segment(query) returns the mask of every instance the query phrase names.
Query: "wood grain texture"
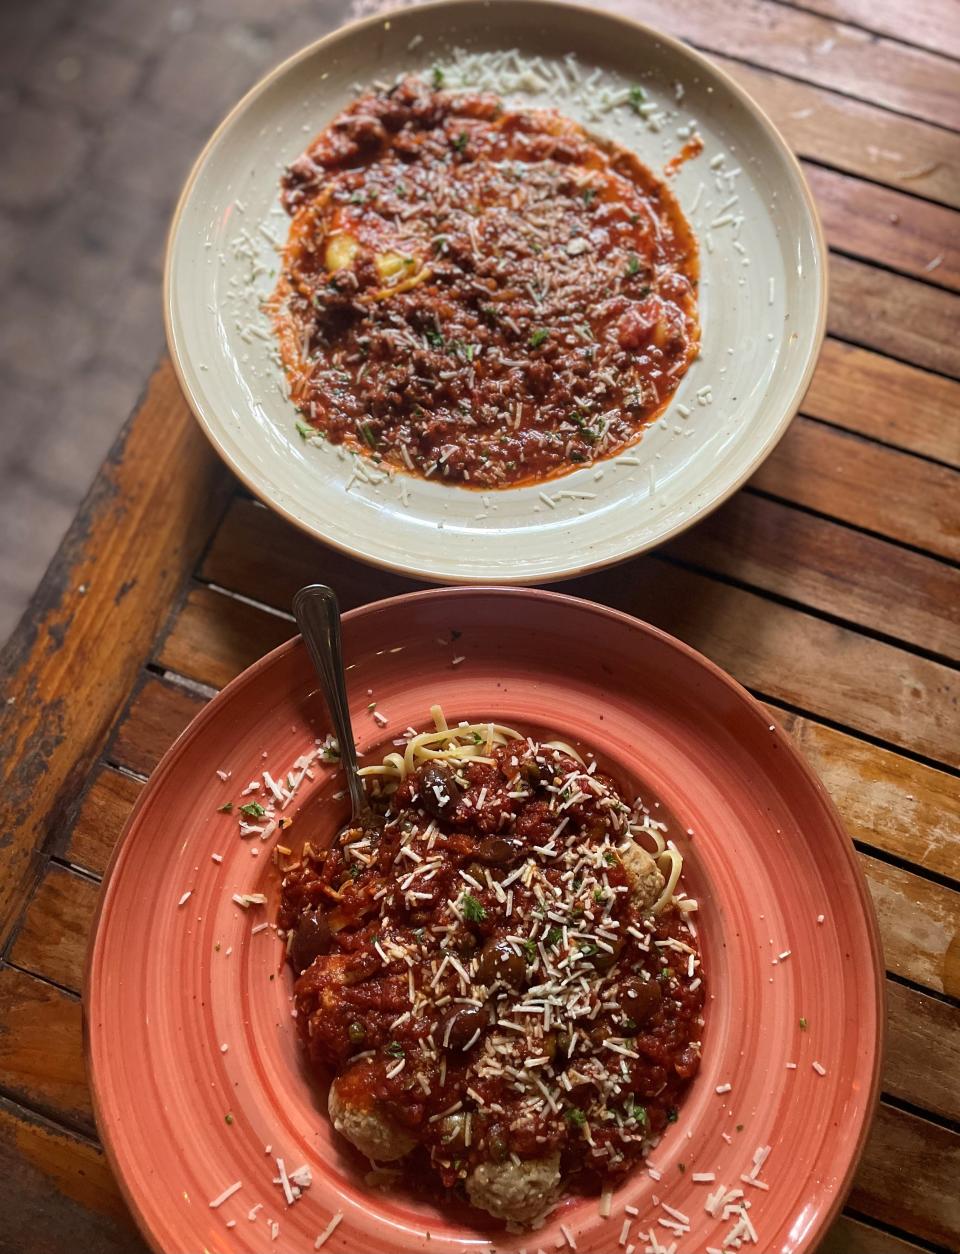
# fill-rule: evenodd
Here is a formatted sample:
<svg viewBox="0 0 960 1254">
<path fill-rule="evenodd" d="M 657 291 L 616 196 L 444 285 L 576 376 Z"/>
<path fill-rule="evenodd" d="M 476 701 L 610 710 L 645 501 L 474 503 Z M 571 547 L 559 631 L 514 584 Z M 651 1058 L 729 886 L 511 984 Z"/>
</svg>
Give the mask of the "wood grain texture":
<svg viewBox="0 0 960 1254">
<path fill-rule="evenodd" d="M 937 126 L 908 119 L 831 91 L 752 67 L 715 55 L 714 59 L 761 105 L 799 156 L 956 208 L 960 208 L 960 184 L 955 173 L 960 163 L 960 135 Z"/>
<path fill-rule="evenodd" d="M 86 1250 L 91 1254 L 146 1254 L 146 1248 L 135 1228 L 100 1147 L 0 1097 L 0 1174 L 7 1202 L 0 1238 L 0 1251 L 4 1254 L 63 1254 Z"/>
<path fill-rule="evenodd" d="M 955 1186 L 960 1174 L 960 1135 L 932 1122 L 881 1103 L 849 1199 L 850 1208 L 940 1245 L 955 1249 L 960 1241 L 960 1193 Z"/>
<path fill-rule="evenodd" d="M 154 376 L 141 409 L 141 420 L 129 424 L 112 451 L 42 583 L 24 619 L 0 658 L 6 700 L 0 707 L 0 829 L 7 837 L 0 848 L 0 941 L 5 939 L 42 862 L 34 853 L 48 843 L 70 815 L 87 774 L 186 573 L 190 570 L 221 512 L 229 477 L 209 448 L 182 399 L 168 362 Z"/>
<path fill-rule="evenodd" d="M 618 3 L 616 9 L 711 51 L 719 52 L 936 123 L 960 128 L 960 102 L 955 91 L 955 67 L 943 57 L 894 41 L 870 36 L 858 29 L 767 0 L 742 0 L 733 6 L 721 0 L 689 0 L 681 5 L 661 5 L 652 0 L 629 0 L 629 4 Z"/>
<path fill-rule="evenodd" d="M 957 310 L 954 294 L 913 279 L 890 273 L 860 261 L 832 254 L 830 260 L 830 297 L 827 322 L 829 334 L 887 354 L 899 360 L 955 378 L 960 377 L 960 338 L 957 334 Z"/>
<path fill-rule="evenodd" d="M 925 1254 L 924 1248 L 889 1234 L 869 1224 L 843 1214 L 834 1224 L 818 1246 L 816 1254 Z"/>
<path fill-rule="evenodd" d="M 847 832 L 854 840 L 942 876 L 960 880 L 960 808 L 955 777 L 806 718 L 770 706 L 775 717 L 789 733 L 823 781 L 841 813 Z"/>
<path fill-rule="evenodd" d="M 960 603 L 960 571 L 936 560 L 748 492 L 741 492 L 700 524 L 666 546 L 664 552 L 676 558 L 895 639 L 953 659 L 960 657 L 960 625 L 956 608 Z"/>
<path fill-rule="evenodd" d="M 858 25 L 868 30 L 891 36 L 903 42 L 924 47 L 938 53 L 960 58 L 960 32 L 954 0 L 914 0 L 906 13 L 901 0 L 791 0 L 796 7 L 816 12 L 823 16 Z"/>
<path fill-rule="evenodd" d="M 960 219 L 956 211 L 806 162 L 804 172 L 814 194 L 830 247 L 871 262 L 878 262 L 911 276 L 955 291 L 960 290 Z"/>
<path fill-rule="evenodd" d="M 73 864 L 100 875 L 105 871 L 110 856 L 133 806 L 143 787 L 142 782 L 109 767 L 101 767 L 95 772 L 64 845 L 64 858 Z"/>
<path fill-rule="evenodd" d="M 793 422 L 775 450 L 750 481 L 751 486 L 784 499 L 953 561 L 960 559 L 960 473 L 949 468 L 800 417 Z"/>
<path fill-rule="evenodd" d="M 887 970 L 956 999 L 960 994 L 960 893 L 867 855 L 860 854 L 860 862 L 869 886 L 880 929 Z"/>
<path fill-rule="evenodd" d="M 17 1102 L 93 1135 L 94 1123 L 85 1071 L 82 1042 L 81 1006 L 78 999 L 27 973 L 8 966 L 0 968 L 0 1088 Z"/>
<path fill-rule="evenodd" d="M 882 1087 L 889 1095 L 955 1122 L 960 1121 L 960 1008 L 889 980 L 887 984 L 887 1034 L 884 1072 Z"/>
<path fill-rule="evenodd" d="M 150 676 L 145 681 L 132 699 L 131 704 L 112 741 L 107 755 L 112 762 L 138 774 L 149 775 L 160 759 L 206 702 L 203 697 L 178 685 Z"/>
<path fill-rule="evenodd" d="M 99 885 L 86 877 L 51 863 L 27 907 L 21 926 L 10 949 L 10 962 L 74 992 L 80 991 L 88 939 L 99 895 Z"/>
<path fill-rule="evenodd" d="M 960 468 L 960 430 L 955 417 L 960 410 L 960 383 L 919 369 L 856 346 L 828 337 L 802 408 L 806 414 L 912 452 Z"/>
</svg>

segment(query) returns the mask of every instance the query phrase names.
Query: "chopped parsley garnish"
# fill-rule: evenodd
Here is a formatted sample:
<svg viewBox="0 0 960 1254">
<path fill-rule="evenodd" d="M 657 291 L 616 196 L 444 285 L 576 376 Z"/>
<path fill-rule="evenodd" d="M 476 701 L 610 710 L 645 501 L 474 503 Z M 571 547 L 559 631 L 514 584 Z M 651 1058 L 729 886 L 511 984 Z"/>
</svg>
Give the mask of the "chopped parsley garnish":
<svg viewBox="0 0 960 1254">
<path fill-rule="evenodd" d="M 483 736 L 475 731 L 471 733 L 471 738 L 473 743 L 478 744 L 483 743 Z"/>
<path fill-rule="evenodd" d="M 469 139 L 467 132 L 463 131 L 453 142 L 453 145 L 459 153 L 463 153 L 465 150 Z"/>
<path fill-rule="evenodd" d="M 233 1117 L 231 1113 L 227 1113 L 225 1116 L 225 1123 L 228 1125 L 232 1125 L 234 1121 Z"/>
<path fill-rule="evenodd" d="M 322 439 L 322 433 L 312 426 L 306 423 L 296 421 L 295 426 L 301 438 L 305 440 L 320 436 Z"/>
<path fill-rule="evenodd" d="M 356 880 L 361 875 L 361 868 L 359 864 L 354 862 L 349 865 L 348 874 L 352 880 Z"/>
<path fill-rule="evenodd" d="M 562 929 L 558 926 L 554 925 L 548 931 L 545 942 L 548 947 L 555 947 L 562 938 Z"/>
<path fill-rule="evenodd" d="M 223 805 L 217 808 L 217 813 L 231 813 L 233 809 L 233 802 L 228 802 Z"/>
<path fill-rule="evenodd" d="M 671 1107 L 667 1112 L 666 1117 L 668 1123 L 675 1123 L 678 1118 L 678 1111 L 676 1107 Z"/>
<path fill-rule="evenodd" d="M 395 187 L 395 194 L 401 198 L 406 198 L 407 194 L 407 190 L 404 184 L 397 184 Z"/>
<path fill-rule="evenodd" d="M 649 285 L 645 285 L 640 288 L 639 295 L 642 299 L 650 295 L 652 289 Z"/>
<path fill-rule="evenodd" d="M 445 82 L 445 75 L 440 66 L 435 65 L 432 70 L 432 84 L 435 89 L 439 89 L 443 87 Z"/>
<path fill-rule="evenodd" d="M 537 953 L 536 945 L 533 940 L 528 938 L 522 942 L 522 946 L 525 952 L 528 962 L 531 963 L 536 959 Z"/>
<path fill-rule="evenodd" d="M 590 205 L 596 196 L 597 193 L 595 188 L 588 186 L 582 188 L 580 193 L 585 205 Z"/>
<path fill-rule="evenodd" d="M 594 902 L 598 904 L 604 900 L 605 896 L 604 890 L 600 888 L 594 889 L 593 898 Z"/>
<path fill-rule="evenodd" d="M 376 438 L 369 423 L 361 423 L 359 429 L 360 433 L 365 443 L 372 449 L 376 448 L 377 442 Z"/>
<path fill-rule="evenodd" d="M 571 1108 L 565 1112 L 565 1118 L 573 1127 L 583 1127 L 587 1121 L 587 1117 L 584 1111 L 578 1108 Z"/>
<path fill-rule="evenodd" d="M 587 459 L 585 455 L 577 450 L 571 450 L 569 456 L 569 460 L 574 463 L 583 463 L 587 461 Z"/>
<path fill-rule="evenodd" d="M 250 802 L 239 807 L 239 812 L 248 817 L 257 818 L 261 818 L 265 816 L 266 812 L 265 808 L 257 802 Z"/>
<path fill-rule="evenodd" d="M 616 856 L 613 852 L 607 851 L 604 855 L 605 862 L 609 865 L 616 865 L 617 860 Z"/>
<path fill-rule="evenodd" d="M 631 255 L 628 259 L 626 269 L 627 276 L 633 276 L 639 271 L 640 265 L 639 258 L 635 255 Z"/>
<path fill-rule="evenodd" d="M 385 1048 L 386 1052 L 391 1055 L 398 1058 L 405 1056 L 405 1050 L 402 1044 L 392 1040 Z"/>
<path fill-rule="evenodd" d="M 337 761 L 340 757 L 339 748 L 335 746 L 324 746 L 321 752 L 321 758 L 325 761 Z"/>
<path fill-rule="evenodd" d="M 486 916 L 486 911 L 480 901 L 468 893 L 464 893 L 461 899 L 461 904 L 464 917 L 470 922 L 474 923 L 481 922 Z"/>
<path fill-rule="evenodd" d="M 438 350 L 443 350 L 445 343 L 442 334 L 436 330 L 426 330 L 425 336 L 432 347 Z"/>
<path fill-rule="evenodd" d="M 645 1126 L 648 1121 L 647 1109 L 641 1105 L 631 1105 L 627 1111 L 628 1117 L 633 1119 L 638 1123 Z"/>
<path fill-rule="evenodd" d="M 531 348 L 537 348 L 543 344 L 548 338 L 550 334 L 549 330 L 545 328 L 535 328 L 532 332 L 529 338 L 529 344 Z"/>
<path fill-rule="evenodd" d="M 599 953 L 599 947 L 591 942 L 581 942 L 579 946 L 579 951 L 581 955 L 589 957 Z"/>
<path fill-rule="evenodd" d="M 367 708 L 368 711 L 373 711 L 376 707 L 376 701 L 368 703 Z"/>
<path fill-rule="evenodd" d="M 350 199 L 351 203 L 358 204 L 364 203 L 366 197 L 362 190 L 356 190 L 351 194 Z"/>
<path fill-rule="evenodd" d="M 808 1020 L 804 1017 L 799 1018 L 799 1026 L 801 1031 L 806 1031 L 808 1027 Z"/>
<path fill-rule="evenodd" d="M 629 94 L 629 103 L 634 110 L 639 111 L 640 105 L 646 101 L 646 92 L 641 86 L 637 85 L 631 88 Z"/>
</svg>

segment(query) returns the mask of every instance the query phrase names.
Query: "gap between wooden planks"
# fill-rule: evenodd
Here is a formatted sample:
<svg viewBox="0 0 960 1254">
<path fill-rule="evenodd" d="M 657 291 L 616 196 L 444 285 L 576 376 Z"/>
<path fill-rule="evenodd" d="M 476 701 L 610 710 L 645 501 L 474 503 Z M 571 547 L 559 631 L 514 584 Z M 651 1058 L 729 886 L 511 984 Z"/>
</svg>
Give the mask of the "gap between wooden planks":
<svg viewBox="0 0 960 1254">
<path fill-rule="evenodd" d="M 956 58 L 960 56 L 960 25 L 957 20 L 955 0 L 916 0 L 907 7 L 901 0 L 788 0 L 794 7 L 818 13 L 822 16 L 858 25 L 871 32 L 887 35 L 897 40 Z"/>
<path fill-rule="evenodd" d="M 758 64 L 788 76 L 828 88 L 940 126 L 960 129 L 960 100 L 956 92 L 956 66 L 939 55 L 867 33 L 770 0 L 741 0 L 733 5 L 721 0 L 687 0 L 683 5 L 664 5 L 656 0 L 631 0 L 606 6 L 690 42 L 708 52 L 719 53 Z"/>
<path fill-rule="evenodd" d="M 768 697 L 934 760 L 955 765 L 957 745 L 952 731 L 959 674 L 950 667 L 711 578 L 668 565 L 661 558 L 647 557 L 562 586 L 564 590 L 620 608 L 657 624 L 708 655 L 748 687 Z M 236 500 L 200 568 L 204 580 L 264 603 L 286 609 L 297 587 L 323 573 L 348 607 L 369 599 L 369 573 L 360 565 L 299 538 L 291 545 L 289 527 L 247 500 Z M 378 575 L 379 594 L 389 596 L 414 586 L 397 576 Z M 266 623 L 264 633 L 280 630 Z M 222 634 L 211 622 L 212 637 Z M 836 589 L 842 606 L 842 585 Z"/>
</svg>

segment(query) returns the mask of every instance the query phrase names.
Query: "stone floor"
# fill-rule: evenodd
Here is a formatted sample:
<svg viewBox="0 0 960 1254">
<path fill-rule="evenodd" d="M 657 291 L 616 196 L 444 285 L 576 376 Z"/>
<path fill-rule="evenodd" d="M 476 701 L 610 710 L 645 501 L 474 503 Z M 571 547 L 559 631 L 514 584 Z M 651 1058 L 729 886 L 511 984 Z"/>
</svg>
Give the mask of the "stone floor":
<svg viewBox="0 0 960 1254">
<path fill-rule="evenodd" d="M 376 0 L 194 0 L 3 0 L 0 9 L 0 272 L 7 298 L 0 334 L 0 642 L 4 641 L 22 612 L 114 437 L 131 410 L 163 345 L 160 281 L 166 224 L 183 179 L 210 130 L 240 95 L 272 64 L 347 18 L 380 7 Z"/>
</svg>

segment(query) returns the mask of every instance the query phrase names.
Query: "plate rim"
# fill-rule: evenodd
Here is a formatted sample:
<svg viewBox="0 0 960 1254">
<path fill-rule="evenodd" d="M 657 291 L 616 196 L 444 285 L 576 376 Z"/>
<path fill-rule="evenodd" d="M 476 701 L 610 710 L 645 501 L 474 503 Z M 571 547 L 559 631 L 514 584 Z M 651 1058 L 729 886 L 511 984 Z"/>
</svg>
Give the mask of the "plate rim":
<svg viewBox="0 0 960 1254">
<path fill-rule="evenodd" d="M 109 1125 L 102 1119 L 97 1068 L 94 1064 L 91 1013 L 96 961 L 102 944 L 102 920 L 105 907 L 117 890 L 117 866 L 151 792 L 160 787 L 194 739 L 216 713 L 216 706 L 232 697 L 287 654 L 304 648 L 301 636 L 295 635 L 252 663 L 220 689 L 193 718 L 165 752 L 138 796 L 105 868 L 85 955 L 81 991 L 83 1055 L 96 1128 L 113 1176 L 141 1235 L 156 1254 L 170 1254 L 148 1226 L 121 1168 L 120 1159 Z M 856 887 L 860 914 L 866 926 L 871 959 L 871 975 L 879 1029 L 863 1118 L 854 1148 L 829 1205 L 821 1212 L 818 1225 L 805 1236 L 797 1251 L 813 1251 L 836 1219 L 850 1191 L 879 1106 L 881 1080 L 887 1045 L 887 1001 L 885 967 L 878 922 L 872 899 L 852 841 L 832 797 L 815 770 L 781 726 L 775 722 L 773 734 L 808 783 L 819 796 Z M 755 716 L 770 718 L 760 701 L 748 689 L 710 658 L 674 635 L 625 611 L 583 598 L 549 590 L 486 584 L 461 587 L 428 588 L 370 602 L 343 613 L 346 628 L 364 615 L 381 613 L 393 606 L 464 596 L 496 596 L 509 605 L 528 600 L 555 604 L 559 613 L 565 608 L 583 609 L 628 627 L 672 649 L 720 683 Z"/>
<path fill-rule="evenodd" d="M 272 495 L 240 465 L 218 435 L 202 400 L 188 380 L 188 352 L 178 339 L 174 325 L 173 298 L 176 244 L 194 188 L 216 144 L 260 95 L 302 61 L 345 38 L 416 10 L 431 13 L 476 7 L 478 0 L 429 0 L 350 21 L 292 53 L 259 79 L 226 114 L 197 155 L 180 193 L 167 230 L 163 268 L 162 299 L 166 346 L 181 390 L 197 422 L 220 459 L 256 498 L 300 531 L 330 548 L 373 567 L 440 585 L 483 586 L 495 580 L 510 587 L 559 582 L 625 562 L 666 543 L 709 516 L 739 490 L 773 452 L 797 414 L 813 378 L 826 335 L 829 300 L 829 250 L 817 206 L 799 160 L 767 112 L 724 68 L 690 45 L 628 15 L 566 0 L 513 0 L 514 4 L 546 14 L 565 10 L 606 18 L 667 46 L 692 60 L 701 70 L 718 77 L 762 127 L 786 163 L 810 223 L 816 259 L 817 289 L 816 321 L 802 371 L 775 427 L 743 468 L 709 500 L 653 538 L 632 545 L 627 551 L 585 560 L 578 565 L 550 571 L 505 571 L 496 575 L 464 573 L 439 562 L 394 561 L 328 535 Z M 479 0 L 487 8 L 492 0 Z"/>
</svg>

